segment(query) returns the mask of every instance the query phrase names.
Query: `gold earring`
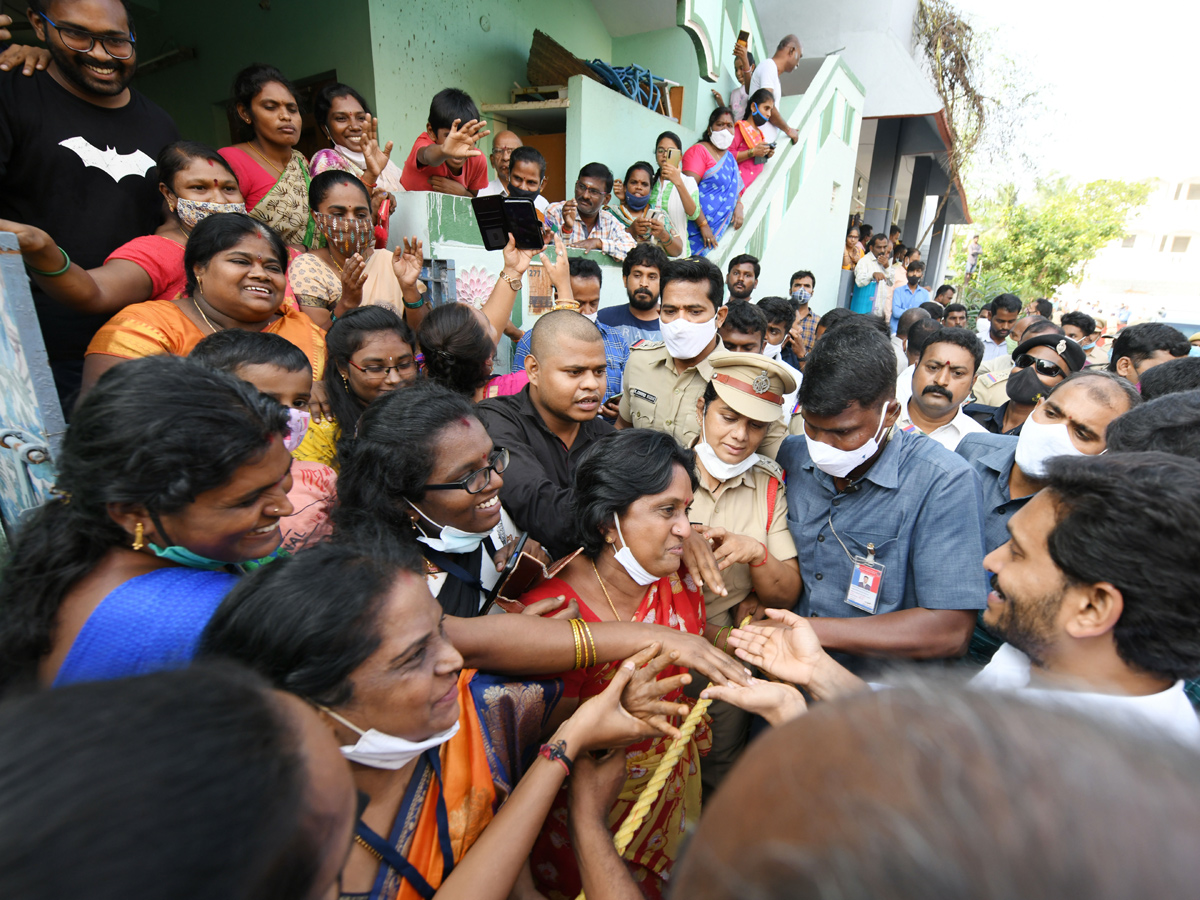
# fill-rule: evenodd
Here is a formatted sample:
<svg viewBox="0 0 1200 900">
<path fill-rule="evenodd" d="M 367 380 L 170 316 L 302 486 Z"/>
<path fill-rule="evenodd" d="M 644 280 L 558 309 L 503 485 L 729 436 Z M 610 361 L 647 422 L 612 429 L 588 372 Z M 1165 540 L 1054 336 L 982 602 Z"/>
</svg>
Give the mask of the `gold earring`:
<svg viewBox="0 0 1200 900">
<path fill-rule="evenodd" d="M 349 388 L 347 376 L 344 373 L 341 377 L 345 388 L 348 393 L 350 393 L 350 388 Z"/>
<path fill-rule="evenodd" d="M 610 534 L 606 536 L 606 542 L 612 544 L 615 540 L 614 536 Z"/>
<path fill-rule="evenodd" d="M 136 524 L 135 531 L 134 540 L 131 548 L 136 551 L 143 549 L 145 545 L 144 540 L 144 528 L 143 523 L 139 522 Z"/>
</svg>

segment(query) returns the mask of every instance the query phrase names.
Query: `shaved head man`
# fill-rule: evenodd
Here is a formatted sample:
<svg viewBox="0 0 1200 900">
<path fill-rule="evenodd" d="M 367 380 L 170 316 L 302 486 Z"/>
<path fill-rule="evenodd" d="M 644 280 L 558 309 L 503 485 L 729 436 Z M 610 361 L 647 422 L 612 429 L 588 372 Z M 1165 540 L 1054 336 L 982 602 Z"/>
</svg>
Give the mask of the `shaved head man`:
<svg viewBox="0 0 1200 900">
<path fill-rule="evenodd" d="M 596 325 L 576 311 L 560 309 L 540 315 L 531 333 L 530 349 L 524 364 L 531 383 L 519 394 L 487 399 L 476 408 L 495 445 L 510 450 L 510 463 L 504 474 L 500 498 L 516 525 L 545 547 L 552 558 L 562 557 L 576 548 L 570 545 L 574 524 L 571 508 L 571 476 L 579 457 L 590 445 L 613 430 L 610 424 L 598 417 L 606 384 L 606 353 L 604 337 Z"/>
<path fill-rule="evenodd" d="M 496 134 L 492 141 L 492 149 L 489 155 L 489 160 L 496 176 L 479 192 L 479 196 L 484 196 L 507 193 L 510 177 L 510 160 L 513 150 L 523 146 L 521 138 L 513 132 L 505 130 Z"/>
</svg>

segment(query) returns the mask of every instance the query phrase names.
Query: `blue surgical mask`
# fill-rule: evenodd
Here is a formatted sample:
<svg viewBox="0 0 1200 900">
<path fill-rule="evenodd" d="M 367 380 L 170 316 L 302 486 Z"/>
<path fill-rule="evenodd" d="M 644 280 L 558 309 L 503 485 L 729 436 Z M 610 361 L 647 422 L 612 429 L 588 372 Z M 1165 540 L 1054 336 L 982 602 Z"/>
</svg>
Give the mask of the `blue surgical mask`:
<svg viewBox="0 0 1200 900">
<path fill-rule="evenodd" d="M 1086 352 L 1091 350 L 1096 347 L 1096 342 L 1085 344 L 1080 344 L 1081 348 Z"/>
<path fill-rule="evenodd" d="M 627 208 L 634 212 L 640 212 L 645 209 L 648 204 L 650 198 L 649 194 L 638 196 L 634 195 L 628 191 L 626 192 L 624 203 Z"/>
<path fill-rule="evenodd" d="M 246 571 L 251 571 L 278 558 L 288 555 L 286 551 L 280 549 L 265 557 L 236 563 L 212 559 L 198 554 L 184 546 L 174 545 L 163 548 L 153 543 L 147 543 L 148 548 L 157 556 L 189 568 L 214 571 L 223 569 L 231 565 Z"/>
</svg>

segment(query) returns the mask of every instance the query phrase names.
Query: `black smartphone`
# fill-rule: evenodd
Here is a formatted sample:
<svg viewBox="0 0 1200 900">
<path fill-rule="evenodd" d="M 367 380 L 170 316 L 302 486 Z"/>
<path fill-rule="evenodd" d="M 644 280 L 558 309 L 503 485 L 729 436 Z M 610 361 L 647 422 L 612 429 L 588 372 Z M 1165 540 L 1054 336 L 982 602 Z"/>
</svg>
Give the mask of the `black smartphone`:
<svg viewBox="0 0 1200 900">
<path fill-rule="evenodd" d="M 491 251 L 503 249 L 507 245 L 508 233 L 505 221 L 504 206 L 505 197 L 501 195 L 492 195 L 484 197 L 472 198 L 472 204 L 485 249 Z"/>
<path fill-rule="evenodd" d="M 503 249 L 507 242 L 509 233 L 514 236 L 517 249 L 543 249 L 541 227 L 533 202 L 526 199 L 507 198 L 501 195 L 489 196 L 472 198 L 472 204 L 485 248 L 489 251 Z"/>
<path fill-rule="evenodd" d="M 480 614 L 486 614 L 505 587 L 507 582 L 517 568 L 522 559 L 524 548 L 529 538 L 528 533 L 524 533 L 519 539 L 507 561 L 505 567 L 493 588 L 487 592 L 485 603 Z"/>
<path fill-rule="evenodd" d="M 512 234 L 515 240 L 515 246 L 519 249 L 541 250 L 544 246 L 542 235 L 542 226 L 537 216 L 536 208 L 532 200 L 524 199 L 506 198 L 504 202 L 504 216 L 508 233 Z"/>
</svg>

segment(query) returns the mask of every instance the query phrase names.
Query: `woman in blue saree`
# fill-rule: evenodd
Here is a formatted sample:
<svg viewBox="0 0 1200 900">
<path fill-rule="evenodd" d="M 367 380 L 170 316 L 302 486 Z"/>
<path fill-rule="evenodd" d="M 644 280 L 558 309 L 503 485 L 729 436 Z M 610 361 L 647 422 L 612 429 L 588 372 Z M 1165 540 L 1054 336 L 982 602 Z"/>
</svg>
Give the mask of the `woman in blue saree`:
<svg viewBox="0 0 1200 900">
<path fill-rule="evenodd" d="M 120 677 L 187 665 L 207 621 L 242 569 L 272 556 L 280 544 L 279 519 L 291 514 L 287 412 L 279 404 L 241 380 L 177 357 L 153 356 L 110 369 L 77 409 L 58 456 L 57 496 L 33 513 L 18 533 L 0 585 L 0 692 L 35 684 L 44 686 Z"/>
<path fill-rule="evenodd" d="M 734 119 L 731 110 L 720 106 L 710 115 L 708 126 L 700 141 L 684 153 L 681 164 L 684 174 L 696 180 L 698 187 L 702 214 L 688 224 L 688 234 L 691 255 L 705 255 L 717 246 L 730 224 L 737 230 L 742 226 L 743 210 L 740 198 L 744 185 L 734 154 L 728 152 L 734 137 Z"/>
</svg>

